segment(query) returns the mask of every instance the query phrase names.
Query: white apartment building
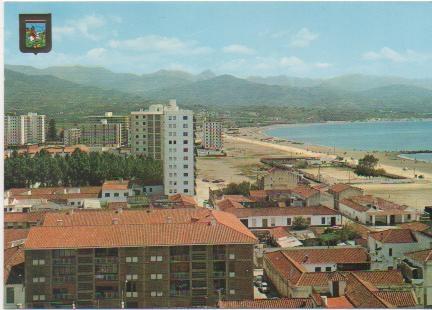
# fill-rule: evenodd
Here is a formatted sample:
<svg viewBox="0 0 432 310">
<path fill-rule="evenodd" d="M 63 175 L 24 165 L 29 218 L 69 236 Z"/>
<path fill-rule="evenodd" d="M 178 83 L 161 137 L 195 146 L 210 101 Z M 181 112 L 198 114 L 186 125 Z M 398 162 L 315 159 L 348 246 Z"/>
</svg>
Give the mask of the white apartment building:
<svg viewBox="0 0 432 310">
<path fill-rule="evenodd" d="M 195 195 L 194 156 L 194 131 L 193 112 L 190 110 L 181 110 L 177 105 L 175 100 L 170 100 L 169 104 L 164 107 L 163 124 L 163 142 L 164 190 L 166 195 L 170 195 L 178 193 L 189 195 Z"/>
<path fill-rule="evenodd" d="M 203 130 L 202 144 L 205 149 L 219 150 L 223 149 L 222 128 L 222 123 L 220 122 L 210 121 L 206 121 L 205 123 L 204 121 L 202 132 Z"/>
<path fill-rule="evenodd" d="M 11 145 L 40 144 L 45 142 L 46 120 L 46 115 L 39 115 L 36 113 L 28 113 L 27 115 L 9 116 L 5 116 L 5 139 L 4 139 L 6 146 Z"/>
<path fill-rule="evenodd" d="M 73 145 L 80 144 L 81 130 L 80 128 L 69 128 L 64 130 L 64 145 L 68 146 Z"/>
<path fill-rule="evenodd" d="M 132 112 L 130 116 L 130 137 L 131 153 L 137 155 L 142 155 L 163 161 L 164 175 L 164 194 L 169 195 L 180 193 L 190 195 L 195 195 L 194 154 L 194 129 L 193 112 L 189 110 L 181 110 L 177 105 L 175 100 L 170 100 L 169 104 L 165 106 L 161 105 L 151 105 L 147 111 L 142 110 L 137 112 Z"/>
</svg>

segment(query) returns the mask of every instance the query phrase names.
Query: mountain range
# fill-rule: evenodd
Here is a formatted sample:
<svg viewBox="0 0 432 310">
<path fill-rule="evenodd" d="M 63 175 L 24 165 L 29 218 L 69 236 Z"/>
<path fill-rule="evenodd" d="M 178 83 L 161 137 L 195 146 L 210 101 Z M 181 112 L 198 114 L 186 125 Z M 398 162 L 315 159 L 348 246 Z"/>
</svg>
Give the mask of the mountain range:
<svg viewBox="0 0 432 310">
<path fill-rule="evenodd" d="M 180 71 L 161 70 L 154 73 L 139 75 L 127 73 L 116 73 L 101 67 L 61 66 L 39 69 L 29 66 L 5 65 L 5 102 L 6 112 L 24 112 L 31 111 L 62 115 L 66 118 L 73 115 L 83 115 L 108 111 L 126 113 L 154 102 L 162 102 L 175 97 L 181 105 L 190 107 L 197 106 L 204 106 L 210 109 L 222 110 L 250 106 L 302 107 L 308 109 L 327 108 L 366 111 L 375 111 L 379 110 L 411 114 L 422 117 L 430 116 L 432 109 L 432 79 L 409 79 L 398 77 L 374 76 L 354 74 L 325 79 L 313 79 L 284 76 L 239 78 L 231 75 L 217 75 L 209 70 L 196 74 Z"/>
</svg>

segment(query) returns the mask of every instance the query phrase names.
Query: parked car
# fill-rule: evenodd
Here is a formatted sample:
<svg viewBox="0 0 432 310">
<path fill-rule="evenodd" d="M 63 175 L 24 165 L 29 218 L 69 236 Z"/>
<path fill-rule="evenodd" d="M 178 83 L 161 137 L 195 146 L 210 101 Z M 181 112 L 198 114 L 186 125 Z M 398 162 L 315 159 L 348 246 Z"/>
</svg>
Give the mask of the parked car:
<svg viewBox="0 0 432 310">
<path fill-rule="evenodd" d="M 267 293 L 269 290 L 267 282 L 261 282 L 258 289 L 259 289 L 259 291 L 263 293 Z"/>
<path fill-rule="evenodd" d="M 203 182 L 210 182 L 210 180 L 206 178 L 202 179 Z"/>
</svg>

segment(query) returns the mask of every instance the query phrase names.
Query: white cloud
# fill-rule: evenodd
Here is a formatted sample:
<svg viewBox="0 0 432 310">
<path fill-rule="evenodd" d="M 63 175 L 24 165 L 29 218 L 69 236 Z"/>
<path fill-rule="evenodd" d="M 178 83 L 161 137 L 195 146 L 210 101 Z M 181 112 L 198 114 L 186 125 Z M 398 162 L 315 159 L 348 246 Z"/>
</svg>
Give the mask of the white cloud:
<svg viewBox="0 0 432 310">
<path fill-rule="evenodd" d="M 311 32 L 308 28 L 303 28 L 295 34 L 292 38 L 290 44 L 290 46 L 300 48 L 309 46 L 311 42 L 317 39 L 319 35 L 316 33 Z"/>
<path fill-rule="evenodd" d="M 117 17 L 109 17 L 97 15 L 88 15 L 80 18 L 66 20 L 64 25 L 62 26 L 53 27 L 53 34 L 56 40 L 60 40 L 67 36 L 71 37 L 84 38 L 95 41 L 97 41 L 112 35 L 116 31 L 112 28 L 110 32 L 102 31 L 103 27 L 109 24 L 117 23 L 121 23 L 122 22 L 121 18 Z"/>
<path fill-rule="evenodd" d="M 222 50 L 224 53 L 241 54 L 254 54 L 255 52 L 255 50 L 244 45 L 238 44 L 231 44 L 233 45 L 229 45 L 222 48 Z"/>
<path fill-rule="evenodd" d="M 363 54 L 362 58 L 366 60 L 378 61 L 379 60 L 385 60 L 397 63 L 406 62 L 420 62 L 432 59 L 432 54 L 420 53 L 409 49 L 404 52 L 399 52 L 388 47 L 384 47 L 377 51 L 370 51 Z"/>
<path fill-rule="evenodd" d="M 184 41 L 174 37 L 167 37 L 156 35 L 148 35 L 146 36 L 138 37 L 133 39 L 119 40 L 111 40 L 108 45 L 113 48 L 128 50 L 138 51 L 143 52 L 152 52 L 172 54 L 190 54 L 192 55 L 209 53 L 213 50 L 209 47 L 199 46 L 196 41 Z"/>
<path fill-rule="evenodd" d="M 318 62 L 313 65 L 317 68 L 328 68 L 332 66 L 332 64 L 328 63 L 326 63 Z"/>
<path fill-rule="evenodd" d="M 92 58 L 99 58 L 105 55 L 106 51 L 106 49 L 104 48 L 94 48 L 90 50 L 86 53 L 86 55 L 87 57 Z"/>
<path fill-rule="evenodd" d="M 305 63 L 300 58 L 293 56 L 289 56 L 291 57 L 284 57 L 279 60 L 280 65 L 288 67 L 299 66 L 303 65 Z"/>
</svg>

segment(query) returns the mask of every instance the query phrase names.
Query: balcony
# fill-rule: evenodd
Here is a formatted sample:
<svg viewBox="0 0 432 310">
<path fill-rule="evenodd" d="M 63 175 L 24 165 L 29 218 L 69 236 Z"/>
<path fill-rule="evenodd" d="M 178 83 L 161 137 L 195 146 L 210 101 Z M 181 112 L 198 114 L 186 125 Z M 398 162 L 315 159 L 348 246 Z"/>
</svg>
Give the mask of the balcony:
<svg viewBox="0 0 432 310">
<path fill-rule="evenodd" d="M 116 274 L 96 274 L 95 276 L 95 280 L 104 281 L 117 281 L 118 279 L 118 275 Z"/>
<path fill-rule="evenodd" d="M 218 278 L 219 277 L 223 278 L 224 277 L 226 276 L 226 272 L 224 271 L 214 271 L 213 274 L 213 276 Z"/>
<path fill-rule="evenodd" d="M 75 264 L 75 257 L 72 257 L 68 258 L 53 258 L 52 262 L 54 266 L 55 265 L 64 265 Z"/>
<path fill-rule="evenodd" d="M 207 273 L 205 272 L 192 272 L 192 278 L 205 278 L 207 277 Z"/>
<path fill-rule="evenodd" d="M 95 257 L 95 264 L 117 264 L 119 260 L 118 257 Z"/>
<path fill-rule="evenodd" d="M 96 299 L 115 299 L 119 298 L 119 293 L 116 291 L 107 291 L 103 292 L 99 291 L 96 291 L 95 296 Z"/>
<path fill-rule="evenodd" d="M 61 276 L 53 276 L 52 281 L 53 283 L 60 284 L 65 283 L 74 282 L 75 278 L 75 276 L 71 275 L 65 275 Z"/>
<path fill-rule="evenodd" d="M 190 290 L 170 290 L 170 296 L 174 297 L 174 296 L 178 297 L 176 296 L 190 296 Z"/>
<path fill-rule="evenodd" d="M 171 273 L 170 276 L 173 279 L 188 279 L 189 277 L 189 272 L 173 272 L 175 273 Z"/>
<path fill-rule="evenodd" d="M 227 255 L 224 253 L 214 253 L 213 256 L 213 260 L 225 260 L 227 259 Z"/>
<path fill-rule="evenodd" d="M 206 260 L 207 258 L 207 254 L 205 253 L 193 253 L 192 256 L 192 260 Z"/>
<path fill-rule="evenodd" d="M 60 293 L 56 293 L 58 294 L 53 294 L 53 299 L 56 300 L 73 300 L 75 299 L 75 295 L 74 294 Z"/>
<path fill-rule="evenodd" d="M 190 259 L 190 255 L 186 254 L 181 254 L 177 255 L 171 255 L 170 257 L 172 261 L 189 261 Z"/>
</svg>

